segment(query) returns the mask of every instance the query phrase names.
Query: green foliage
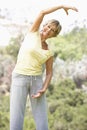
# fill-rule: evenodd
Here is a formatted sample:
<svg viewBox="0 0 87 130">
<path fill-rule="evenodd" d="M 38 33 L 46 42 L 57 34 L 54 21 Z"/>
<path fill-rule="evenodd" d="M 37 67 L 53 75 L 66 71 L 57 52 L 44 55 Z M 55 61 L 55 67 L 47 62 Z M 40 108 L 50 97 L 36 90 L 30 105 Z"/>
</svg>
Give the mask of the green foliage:
<svg viewBox="0 0 87 130">
<path fill-rule="evenodd" d="M 80 28 L 77 26 L 70 31 L 72 32 L 67 32 L 67 33 L 60 36 L 60 35 L 55 38 L 49 39 L 48 41 L 49 47 L 53 52 L 55 57 L 57 56 L 64 60 L 80 60 L 84 54 L 87 54 L 87 42 L 86 44 L 87 38 L 87 28 L 85 26 L 81 28 Z M 16 59 L 20 46 L 21 41 L 22 42 L 24 35 L 23 37 L 21 33 L 17 38 L 11 38 L 11 39 L 8 46 L 6 46 L 6 48 L 1 47 L 0 50 L 0 54 L 6 54 L 6 53 L 10 55 L 15 59 Z"/>
<path fill-rule="evenodd" d="M 49 124 L 50 130 L 70 130 L 68 129 L 73 130 L 84 130 L 82 129 L 86 130 L 87 128 L 87 102 L 85 102 L 86 97 L 87 99 L 87 94 L 82 91 L 83 90 L 76 89 L 75 85 L 72 81 L 71 79 L 61 79 L 55 86 L 54 91 L 53 89 L 53 94 L 48 97 L 49 107 Z M 50 118 L 54 120 L 50 121 Z M 80 123 L 81 121 L 81 125 Z M 49 94 L 49 91 L 48 92 Z"/>
<path fill-rule="evenodd" d="M 9 130 L 9 126 L 8 128 L 9 124 L 9 97 L 0 96 L 0 129 L 3 130 Z"/>
<path fill-rule="evenodd" d="M 1 46 L 0 47 L 0 55 L 2 55 L 6 53 L 6 51 L 5 47 Z"/>
<path fill-rule="evenodd" d="M 49 129 L 52 130 L 86 130 L 87 128 L 87 94 L 81 90 L 80 89 L 76 89 L 76 87 L 72 80 L 70 79 L 60 79 L 55 85 L 53 84 L 50 85 L 46 94 L 47 94 L 48 106 L 48 113 Z M 9 97 L 0 96 L 0 129 L 3 130 L 9 130 Z M 26 107 L 26 110 L 24 124 L 24 130 L 35 130 L 35 124 L 32 116 L 31 109 L 28 107 Z"/>
<path fill-rule="evenodd" d="M 48 40 L 48 43 L 50 47 L 56 56 L 59 55 L 57 56 L 64 60 L 80 60 L 84 54 L 87 54 L 87 42 L 86 44 L 87 38 L 87 28 L 84 27 L 82 28 L 75 27 L 72 31 L 65 34 L 61 36 L 56 37 L 58 38 Z"/>
<path fill-rule="evenodd" d="M 25 117 L 24 124 L 24 129 L 27 130 L 36 130 L 35 127 L 34 121 L 32 117 L 32 115 L 31 117 L 29 112 L 28 116 L 29 115 L 29 117 L 27 116 Z"/>
<path fill-rule="evenodd" d="M 18 43 L 18 39 L 16 39 L 12 38 L 10 41 L 9 45 L 6 47 L 6 50 L 7 54 L 11 55 L 14 59 L 16 58 L 20 47 L 20 44 Z"/>
<path fill-rule="evenodd" d="M 72 80 L 68 78 L 64 79 L 60 79 L 55 83 L 50 84 L 50 85 L 46 93 L 48 102 L 48 116 L 49 126 L 49 130 L 87 130 L 87 93 L 83 92 L 81 89 L 77 89 L 76 86 Z M 65 34 L 63 36 L 59 36 L 55 39 L 48 40 L 50 47 L 53 51 L 55 54 L 55 58 L 57 55 L 61 58 L 65 60 L 80 60 L 83 54 L 87 54 L 87 30 L 84 26 L 84 28 L 79 28 L 77 27 L 72 30 L 72 31 Z M 3 130 L 9 130 L 9 96 L 7 97 L 0 96 L 0 129 Z M 5 55 L 6 58 L 7 54 L 12 55 L 15 60 L 20 46 L 20 45 L 16 43 L 19 43 L 19 41 L 15 39 L 11 39 L 11 40 L 10 44 L 6 47 L 6 51 L 4 47 L 3 49 L 5 50 L 0 49 L 0 54 L 2 55 L 6 54 Z M 25 118 L 24 123 L 24 130 L 35 130 L 35 124 L 32 115 L 31 110 L 28 108 L 26 108 Z"/>
<path fill-rule="evenodd" d="M 11 38 L 8 46 L 6 46 L 6 50 L 7 54 L 11 55 L 15 60 L 17 57 L 17 55 L 19 51 L 20 45 L 24 38 L 24 35 L 20 33 L 16 38 L 11 37 L 13 38 Z"/>
</svg>

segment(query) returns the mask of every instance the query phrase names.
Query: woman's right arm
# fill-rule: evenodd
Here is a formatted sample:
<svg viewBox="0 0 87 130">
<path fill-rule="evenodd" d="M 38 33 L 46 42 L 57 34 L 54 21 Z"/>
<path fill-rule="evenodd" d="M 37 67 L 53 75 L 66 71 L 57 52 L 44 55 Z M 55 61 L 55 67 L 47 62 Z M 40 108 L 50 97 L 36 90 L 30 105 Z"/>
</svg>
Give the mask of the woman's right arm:
<svg viewBox="0 0 87 130">
<path fill-rule="evenodd" d="M 61 5 L 62 6 L 57 6 L 46 9 L 41 11 L 36 19 L 32 25 L 30 29 L 31 32 L 34 32 L 38 30 L 42 21 L 43 21 L 44 16 L 51 13 L 56 11 L 60 9 L 64 9 L 64 10 L 68 16 L 68 10 L 70 9 L 75 11 L 78 12 L 77 8 L 74 7 Z"/>
</svg>

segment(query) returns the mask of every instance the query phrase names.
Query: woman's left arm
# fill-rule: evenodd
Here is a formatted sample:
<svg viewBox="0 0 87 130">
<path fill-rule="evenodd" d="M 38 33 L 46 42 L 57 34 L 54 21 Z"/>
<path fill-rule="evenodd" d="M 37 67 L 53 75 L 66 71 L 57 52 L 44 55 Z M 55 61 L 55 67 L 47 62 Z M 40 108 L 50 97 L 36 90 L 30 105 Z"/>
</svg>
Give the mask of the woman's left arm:
<svg viewBox="0 0 87 130">
<path fill-rule="evenodd" d="M 34 98 L 37 98 L 41 96 L 44 92 L 46 92 L 47 89 L 51 80 L 53 72 L 53 56 L 49 58 L 46 62 L 46 76 L 45 80 L 43 84 L 43 88 L 40 90 L 39 90 L 37 94 L 31 96 Z"/>
<path fill-rule="evenodd" d="M 48 87 L 52 77 L 53 73 L 53 56 L 47 60 L 46 63 L 46 76 L 45 80 L 43 84 L 43 89 L 42 89 L 44 93 Z"/>
</svg>

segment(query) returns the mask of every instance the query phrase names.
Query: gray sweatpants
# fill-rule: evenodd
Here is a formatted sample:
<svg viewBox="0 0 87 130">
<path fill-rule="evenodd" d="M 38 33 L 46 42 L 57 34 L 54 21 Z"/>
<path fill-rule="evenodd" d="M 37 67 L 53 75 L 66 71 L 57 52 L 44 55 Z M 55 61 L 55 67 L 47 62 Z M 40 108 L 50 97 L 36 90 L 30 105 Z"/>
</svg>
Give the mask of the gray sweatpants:
<svg viewBox="0 0 87 130">
<path fill-rule="evenodd" d="M 24 115 L 26 104 L 26 102 L 28 94 L 29 94 L 32 110 L 33 115 L 35 122 L 36 126 L 36 130 L 48 130 L 48 126 L 47 111 L 46 106 L 47 108 L 46 102 L 46 98 L 44 93 L 41 97 L 33 99 L 31 96 L 31 95 L 35 93 L 42 88 L 42 76 L 27 76 L 19 74 L 13 73 L 12 76 L 11 94 L 10 97 L 10 130 L 21 130 L 23 129 Z"/>
</svg>

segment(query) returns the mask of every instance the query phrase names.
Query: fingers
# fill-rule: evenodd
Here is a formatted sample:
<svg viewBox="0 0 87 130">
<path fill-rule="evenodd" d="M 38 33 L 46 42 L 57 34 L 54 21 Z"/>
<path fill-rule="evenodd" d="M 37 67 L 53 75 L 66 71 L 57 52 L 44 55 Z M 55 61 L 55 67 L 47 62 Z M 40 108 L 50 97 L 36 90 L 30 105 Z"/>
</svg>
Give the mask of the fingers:
<svg viewBox="0 0 87 130">
<path fill-rule="evenodd" d="M 65 7 L 64 9 L 67 15 L 68 15 L 68 11 L 71 10 L 78 12 L 78 9 L 74 7 Z"/>
<path fill-rule="evenodd" d="M 71 9 L 75 11 L 78 12 L 78 9 L 74 7 Z"/>
<path fill-rule="evenodd" d="M 41 96 L 41 93 L 39 93 L 31 95 L 32 98 L 37 98 Z"/>
<path fill-rule="evenodd" d="M 39 98 L 45 91 L 45 89 L 41 89 L 43 90 L 39 90 L 36 94 L 32 94 L 31 97 L 34 98 Z"/>
<path fill-rule="evenodd" d="M 44 93 L 40 91 L 38 93 L 31 95 L 33 99 L 34 98 L 38 98 Z"/>
<path fill-rule="evenodd" d="M 67 16 L 68 15 L 68 11 L 66 11 Z"/>
<path fill-rule="evenodd" d="M 70 8 L 68 8 L 64 9 L 67 15 L 68 15 L 68 12 L 70 9 L 74 11 L 78 12 L 78 9 L 74 7 Z"/>
</svg>

